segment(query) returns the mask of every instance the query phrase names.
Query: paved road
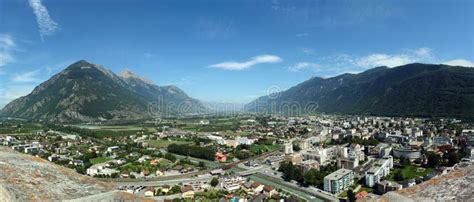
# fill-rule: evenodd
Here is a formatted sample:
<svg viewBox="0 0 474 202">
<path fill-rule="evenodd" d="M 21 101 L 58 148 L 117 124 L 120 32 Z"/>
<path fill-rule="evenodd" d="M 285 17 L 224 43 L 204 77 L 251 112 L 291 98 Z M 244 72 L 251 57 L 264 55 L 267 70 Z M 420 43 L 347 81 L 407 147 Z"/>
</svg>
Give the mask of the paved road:
<svg viewBox="0 0 474 202">
<path fill-rule="evenodd" d="M 129 182 L 115 182 L 114 184 L 118 186 L 151 186 L 170 185 L 175 185 L 181 183 L 185 184 L 188 183 L 193 182 L 206 181 L 206 182 L 210 181 L 213 177 L 214 176 L 203 176 L 201 177 L 185 179 L 174 179 L 158 181 L 149 181 Z"/>
<path fill-rule="evenodd" d="M 319 202 L 326 201 L 332 201 L 336 202 L 340 200 L 338 198 L 331 195 L 329 195 L 317 189 L 309 187 L 302 187 L 296 184 L 289 182 L 287 182 L 281 179 L 275 178 L 271 176 L 260 173 L 251 176 L 250 179 L 261 182 L 262 183 L 277 187 L 286 191 L 297 195 L 304 198 L 309 201 Z"/>
</svg>

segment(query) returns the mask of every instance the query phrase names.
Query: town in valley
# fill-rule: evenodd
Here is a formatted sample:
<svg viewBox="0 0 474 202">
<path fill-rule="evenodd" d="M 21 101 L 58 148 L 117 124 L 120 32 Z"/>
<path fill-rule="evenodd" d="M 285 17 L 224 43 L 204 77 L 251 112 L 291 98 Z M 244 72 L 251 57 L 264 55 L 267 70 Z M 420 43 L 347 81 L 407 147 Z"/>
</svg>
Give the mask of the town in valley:
<svg viewBox="0 0 474 202">
<path fill-rule="evenodd" d="M 474 125 L 457 119 L 438 119 L 394 117 L 318 115 L 291 117 L 272 115 L 237 114 L 232 116 L 215 115 L 206 117 L 166 118 L 157 121 L 140 122 L 120 125 L 108 125 L 100 122 L 77 125 L 67 125 L 48 123 L 35 123 L 11 119 L 2 121 L 0 126 L 0 142 L 15 151 L 39 157 L 56 164 L 73 169 L 78 173 L 114 183 L 117 190 L 157 200 L 225 200 L 229 199 L 241 201 L 277 200 L 294 201 L 336 201 L 344 198 L 365 199 L 376 199 L 388 192 L 409 188 L 429 180 L 472 165 L 474 158 Z M 447 190 L 436 190 L 443 193 Z M 458 197 L 463 193 L 455 193 Z"/>
</svg>

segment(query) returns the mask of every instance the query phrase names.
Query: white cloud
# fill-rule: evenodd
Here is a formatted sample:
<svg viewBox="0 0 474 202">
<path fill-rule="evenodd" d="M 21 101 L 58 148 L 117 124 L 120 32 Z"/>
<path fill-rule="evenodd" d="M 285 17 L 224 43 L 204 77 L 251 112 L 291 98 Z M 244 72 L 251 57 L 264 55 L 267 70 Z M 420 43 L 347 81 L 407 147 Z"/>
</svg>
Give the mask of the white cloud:
<svg viewBox="0 0 474 202">
<path fill-rule="evenodd" d="M 415 54 L 420 57 L 431 57 L 432 55 L 432 49 L 425 47 L 421 47 L 423 48 L 420 48 L 414 51 Z"/>
<path fill-rule="evenodd" d="M 302 50 L 304 54 L 305 53 L 307 55 L 316 55 L 316 51 L 314 49 L 308 48 L 304 48 L 303 46 Z"/>
<path fill-rule="evenodd" d="M 307 69 L 315 70 L 315 71 L 319 70 L 320 67 L 321 66 L 315 63 L 305 62 L 301 62 L 299 63 L 294 64 L 296 65 L 291 66 L 288 68 L 290 71 L 297 72 L 304 70 L 309 70 Z"/>
<path fill-rule="evenodd" d="M 9 63 L 14 62 L 14 58 L 12 54 L 12 52 L 16 46 L 15 42 L 12 36 L 10 35 L 4 34 L 0 34 L 0 67 L 7 65 Z M 1 72 L 2 72 L 1 68 L 0 71 Z"/>
<path fill-rule="evenodd" d="M 441 63 L 444 64 L 454 66 L 459 66 L 470 67 L 474 67 L 474 63 L 468 60 L 462 59 L 455 59 L 453 60 L 448 61 Z"/>
<path fill-rule="evenodd" d="M 59 26 L 56 22 L 52 20 L 46 7 L 42 4 L 42 0 L 29 0 L 29 4 L 33 11 L 36 17 L 39 28 L 39 32 L 42 39 L 46 36 L 52 35 L 59 30 Z"/>
<path fill-rule="evenodd" d="M 13 82 L 26 83 L 33 83 L 41 81 L 37 77 L 40 70 L 35 70 L 33 71 L 26 72 L 19 74 L 15 74 L 12 79 Z"/>
<path fill-rule="evenodd" d="M 311 34 L 307 33 L 299 33 L 295 35 L 300 38 L 302 38 L 307 37 Z"/>
<path fill-rule="evenodd" d="M 247 61 L 241 62 L 230 61 L 216 64 L 210 65 L 210 67 L 228 70 L 242 70 L 247 69 L 253 66 L 258 64 L 269 63 L 277 63 L 282 61 L 283 60 L 279 57 L 274 55 L 259 55 L 261 56 L 256 56 Z"/>
<path fill-rule="evenodd" d="M 422 47 L 417 49 L 407 49 L 401 53 L 395 54 L 374 53 L 366 56 L 353 58 L 353 63 L 357 66 L 364 68 L 371 68 L 379 66 L 395 67 L 411 63 L 422 62 L 432 62 L 434 57 L 433 56 L 433 52 L 431 48 L 426 47 Z"/>
<path fill-rule="evenodd" d="M 416 59 L 408 55 L 403 54 L 399 55 L 376 54 L 375 54 L 370 55 L 359 58 L 355 60 L 355 64 L 358 66 L 366 68 L 370 68 L 380 66 L 394 67 L 410 63 L 416 62 Z"/>
<path fill-rule="evenodd" d="M 288 68 L 293 71 L 308 67 L 307 69 L 311 69 L 316 72 L 321 76 L 328 77 L 338 75 L 345 73 L 359 73 L 371 68 L 381 66 L 394 67 L 404 65 L 411 63 L 433 63 L 437 60 L 431 48 L 424 47 L 413 49 L 402 49 L 401 51 L 393 53 L 373 53 L 365 55 L 358 55 L 341 53 L 323 56 L 319 56 L 312 59 L 313 68 L 309 68 L 310 64 L 299 63 Z"/>
</svg>

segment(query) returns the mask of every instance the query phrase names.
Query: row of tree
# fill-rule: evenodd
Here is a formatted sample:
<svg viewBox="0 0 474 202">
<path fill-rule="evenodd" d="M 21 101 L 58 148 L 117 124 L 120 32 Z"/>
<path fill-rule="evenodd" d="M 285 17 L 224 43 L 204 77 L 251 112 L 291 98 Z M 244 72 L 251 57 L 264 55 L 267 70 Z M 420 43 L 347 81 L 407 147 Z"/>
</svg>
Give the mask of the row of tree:
<svg viewBox="0 0 474 202">
<path fill-rule="evenodd" d="M 46 128 L 45 132 L 49 129 L 56 131 L 60 131 L 65 133 L 78 134 L 82 136 L 92 137 L 95 138 L 99 138 L 99 135 L 93 131 L 91 130 L 81 128 L 72 126 L 66 126 L 54 124 L 48 123 L 50 124 L 46 124 L 47 130 Z"/>
<path fill-rule="evenodd" d="M 198 146 L 183 144 L 170 144 L 167 148 L 169 152 L 181 155 L 210 160 L 212 161 L 215 159 L 215 155 L 216 153 L 214 149 L 206 147 L 202 147 Z"/>
<path fill-rule="evenodd" d="M 426 167 L 436 168 L 438 166 L 446 166 L 450 167 L 460 162 L 462 156 L 459 152 L 454 149 L 445 152 L 442 157 L 439 155 L 433 152 L 427 152 L 426 155 L 427 159 L 427 163 Z"/>
<path fill-rule="evenodd" d="M 289 161 L 285 161 L 280 164 L 279 171 L 283 173 L 286 180 L 294 180 L 300 183 L 301 184 L 310 185 L 320 187 L 322 187 L 324 183 L 324 177 L 337 170 L 337 166 L 333 165 L 321 166 L 320 170 L 315 169 L 311 169 L 305 173 L 302 167 L 295 165 L 294 165 Z"/>
</svg>

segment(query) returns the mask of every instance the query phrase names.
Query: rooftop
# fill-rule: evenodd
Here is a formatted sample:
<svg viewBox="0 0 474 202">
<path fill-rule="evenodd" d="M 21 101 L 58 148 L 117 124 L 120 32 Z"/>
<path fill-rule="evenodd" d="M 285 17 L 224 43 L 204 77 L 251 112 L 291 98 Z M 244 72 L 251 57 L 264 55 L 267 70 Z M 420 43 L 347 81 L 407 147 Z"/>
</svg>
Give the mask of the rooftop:
<svg viewBox="0 0 474 202">
<path fill-rule="evenodd" d="M 352 172 L 352 170 L 341 168 L 343 169 L 340 169 L 334 172 L 329 175 L 326 176 L 325 179 L 333 180 L 337 180 L 343 177 Z"/>
</svg>

